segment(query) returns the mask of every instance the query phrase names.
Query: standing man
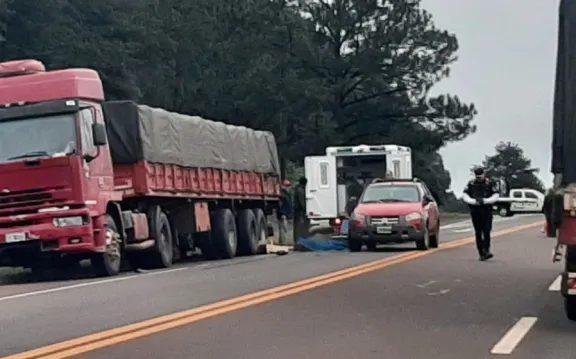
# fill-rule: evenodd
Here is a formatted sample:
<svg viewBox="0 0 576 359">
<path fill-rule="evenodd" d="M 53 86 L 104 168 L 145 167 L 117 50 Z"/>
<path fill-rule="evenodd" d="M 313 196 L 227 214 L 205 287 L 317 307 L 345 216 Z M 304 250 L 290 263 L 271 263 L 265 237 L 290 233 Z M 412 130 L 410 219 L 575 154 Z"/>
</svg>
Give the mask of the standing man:
<svg viewBox="0 0 576 359">
<path fill-rule="evenodd" d="M 492 212 L 493 204 L 498 200 L 499 196 L 493 181 L 485 176 L 484 169 L 478 168 L 474 170 L 475 178 L 468 183 L 464 190 L 463 199 L 469 206 L 473 225 L 475 231 L 476 243 L 480 261 L 484 261 L 493 257 L 493 255 L 490 251 L 491 242 Z"/>
<path fill-rule="evenodd" d="M 292 217 L 292 202 L 290 192 L 289 192 L 291 184 L 289 180 L 284 180 L 282 184 L 281 193 L 281 197 L 279 203 L 279 207 L 277 213 L 278 220 L 279 226 L 279 244 L 284 245 L 286 244 L 288 229 L 288 219 Z"/>
<path fill-rule="evenodd" d="M 293 235 L 294 245 L 296 245 L 299 238 L 306 237 L 309 231 L 309 220 L 307 215 L 306 204 L 306 190 L 307 180 L 305 177 L 301 177 L 298 182 L 297 186 L 294 188 L 293 199 L 293 218 L 294 216 L 293 225 Z"/>
</svg>

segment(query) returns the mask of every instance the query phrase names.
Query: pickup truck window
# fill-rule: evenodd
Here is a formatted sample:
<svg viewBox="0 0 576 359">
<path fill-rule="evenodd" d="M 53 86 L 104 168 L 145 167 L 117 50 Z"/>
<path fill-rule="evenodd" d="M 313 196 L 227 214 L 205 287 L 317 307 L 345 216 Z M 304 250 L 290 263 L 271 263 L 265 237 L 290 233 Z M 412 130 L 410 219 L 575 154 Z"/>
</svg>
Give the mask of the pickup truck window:
<svg viewBox="0 0 576 359">
<path fill-rule="evenodd" d="M 538 199 L 538 198 L 535 194 L 530 192 L 526 192 L 525 195 L 526 198 L 534 199 Z"/>
<path fill-rule="evenodd" d="M 512 193 L 512 197 L 515 198 L 522 198 L 522 192 L 516 191 Z"/>
<path fill-rule="evenodd" d="M 12 120 L 0 122 L 0 162 L 9 162 L 59 156 L 64 156 L 77 153 L 77 136 L 75 114 L 61 114 L 47 116 Z"/>
<path fill-rule="evenodd" d="M 395 186 L 388 185 L 384 186 L 369 186 L 365 191 L 361 199 L 360 203 L 383 203 L 406 202 L 420 202 L 421 200 L 420 190 L 415 186 Z"/>
</svg>

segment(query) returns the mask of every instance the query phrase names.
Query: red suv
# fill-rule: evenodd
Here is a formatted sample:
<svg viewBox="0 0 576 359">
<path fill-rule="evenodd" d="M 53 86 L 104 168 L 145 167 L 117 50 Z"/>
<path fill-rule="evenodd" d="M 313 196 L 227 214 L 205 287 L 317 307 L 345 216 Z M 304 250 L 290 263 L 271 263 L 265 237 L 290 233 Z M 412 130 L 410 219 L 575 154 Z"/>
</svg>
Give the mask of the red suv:
<svg viewBox="0 0 576 359">
<path fill-rule="evenodd" d="M 423 182 L 404 180 L 377 180 L 365 189 L 351 216 L 348 234 L 349 249 L 354 252 L 361 251 L 363 244 L 366 244 L 369 250 L 374 250 L 378 244 L 415 242 L 418 250 L 426 250 L 430 247 L 437 248 L 440 229 L 439 208 L 427 186 Z"/>
</svg>

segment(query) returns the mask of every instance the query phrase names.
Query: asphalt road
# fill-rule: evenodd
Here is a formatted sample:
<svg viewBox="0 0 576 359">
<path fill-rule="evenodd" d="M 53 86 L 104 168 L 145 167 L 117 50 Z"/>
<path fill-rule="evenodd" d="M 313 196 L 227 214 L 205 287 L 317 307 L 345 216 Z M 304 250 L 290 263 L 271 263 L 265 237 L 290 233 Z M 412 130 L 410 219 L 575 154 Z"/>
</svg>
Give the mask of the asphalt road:
<svg viewBox="0 0 576 359">
<path fill-rule="evenodd" d="M 488 358 L 493 350 L 511 351 L 511 358 L 559 359 L 575 357 L 576 344 L 570 347 L 568 337 L 576 333 L 576 326 L 564 319 L 561 298 L 552 284 L 561 268 L 551 262 L 552 242 L 544 237 L 537 227 L 499 237 L 494 244 L 495 259 L 484 263 L 478 262 L 473 244 L 428 253 L 375 271 L 317 288 L 209 318 L 194 323 L 82 354 L 83 358 L 225 358 L 373 358 L 413 359 L 435 357 L 446 359 Z M 265 256 L 185 265 L 172 270 L 100 280 L 26 284 L 0 287 L 0 356 L 10 355 L 74 338 L 256 292 L 378 260 L 406 254 L 413 249 L 397 246 L 372 253 L 295 253 L 284 256 Z M 468 221 L 443 227 L 441 242 L 446 243 L 471 236 L 472 232 Z M 538 221 L 538 216 L 496 219 L 494 231 Z"/>
</svg>

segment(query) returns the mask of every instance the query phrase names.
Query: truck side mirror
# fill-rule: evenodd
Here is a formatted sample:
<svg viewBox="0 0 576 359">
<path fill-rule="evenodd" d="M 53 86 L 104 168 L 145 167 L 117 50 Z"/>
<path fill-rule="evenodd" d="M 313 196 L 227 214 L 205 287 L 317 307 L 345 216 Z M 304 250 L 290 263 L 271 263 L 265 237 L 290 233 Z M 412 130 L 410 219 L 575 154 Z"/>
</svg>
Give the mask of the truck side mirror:
<svg viewBox="0 0 576 359">
<path fill-rule="evenodd" d="M 95 123 L 92 125 L 93 141 L 95 146 L 103 146 L 107 144 L 107 137 L 106 130 L 104 124 L 100 123 Z"/>
</svg>

